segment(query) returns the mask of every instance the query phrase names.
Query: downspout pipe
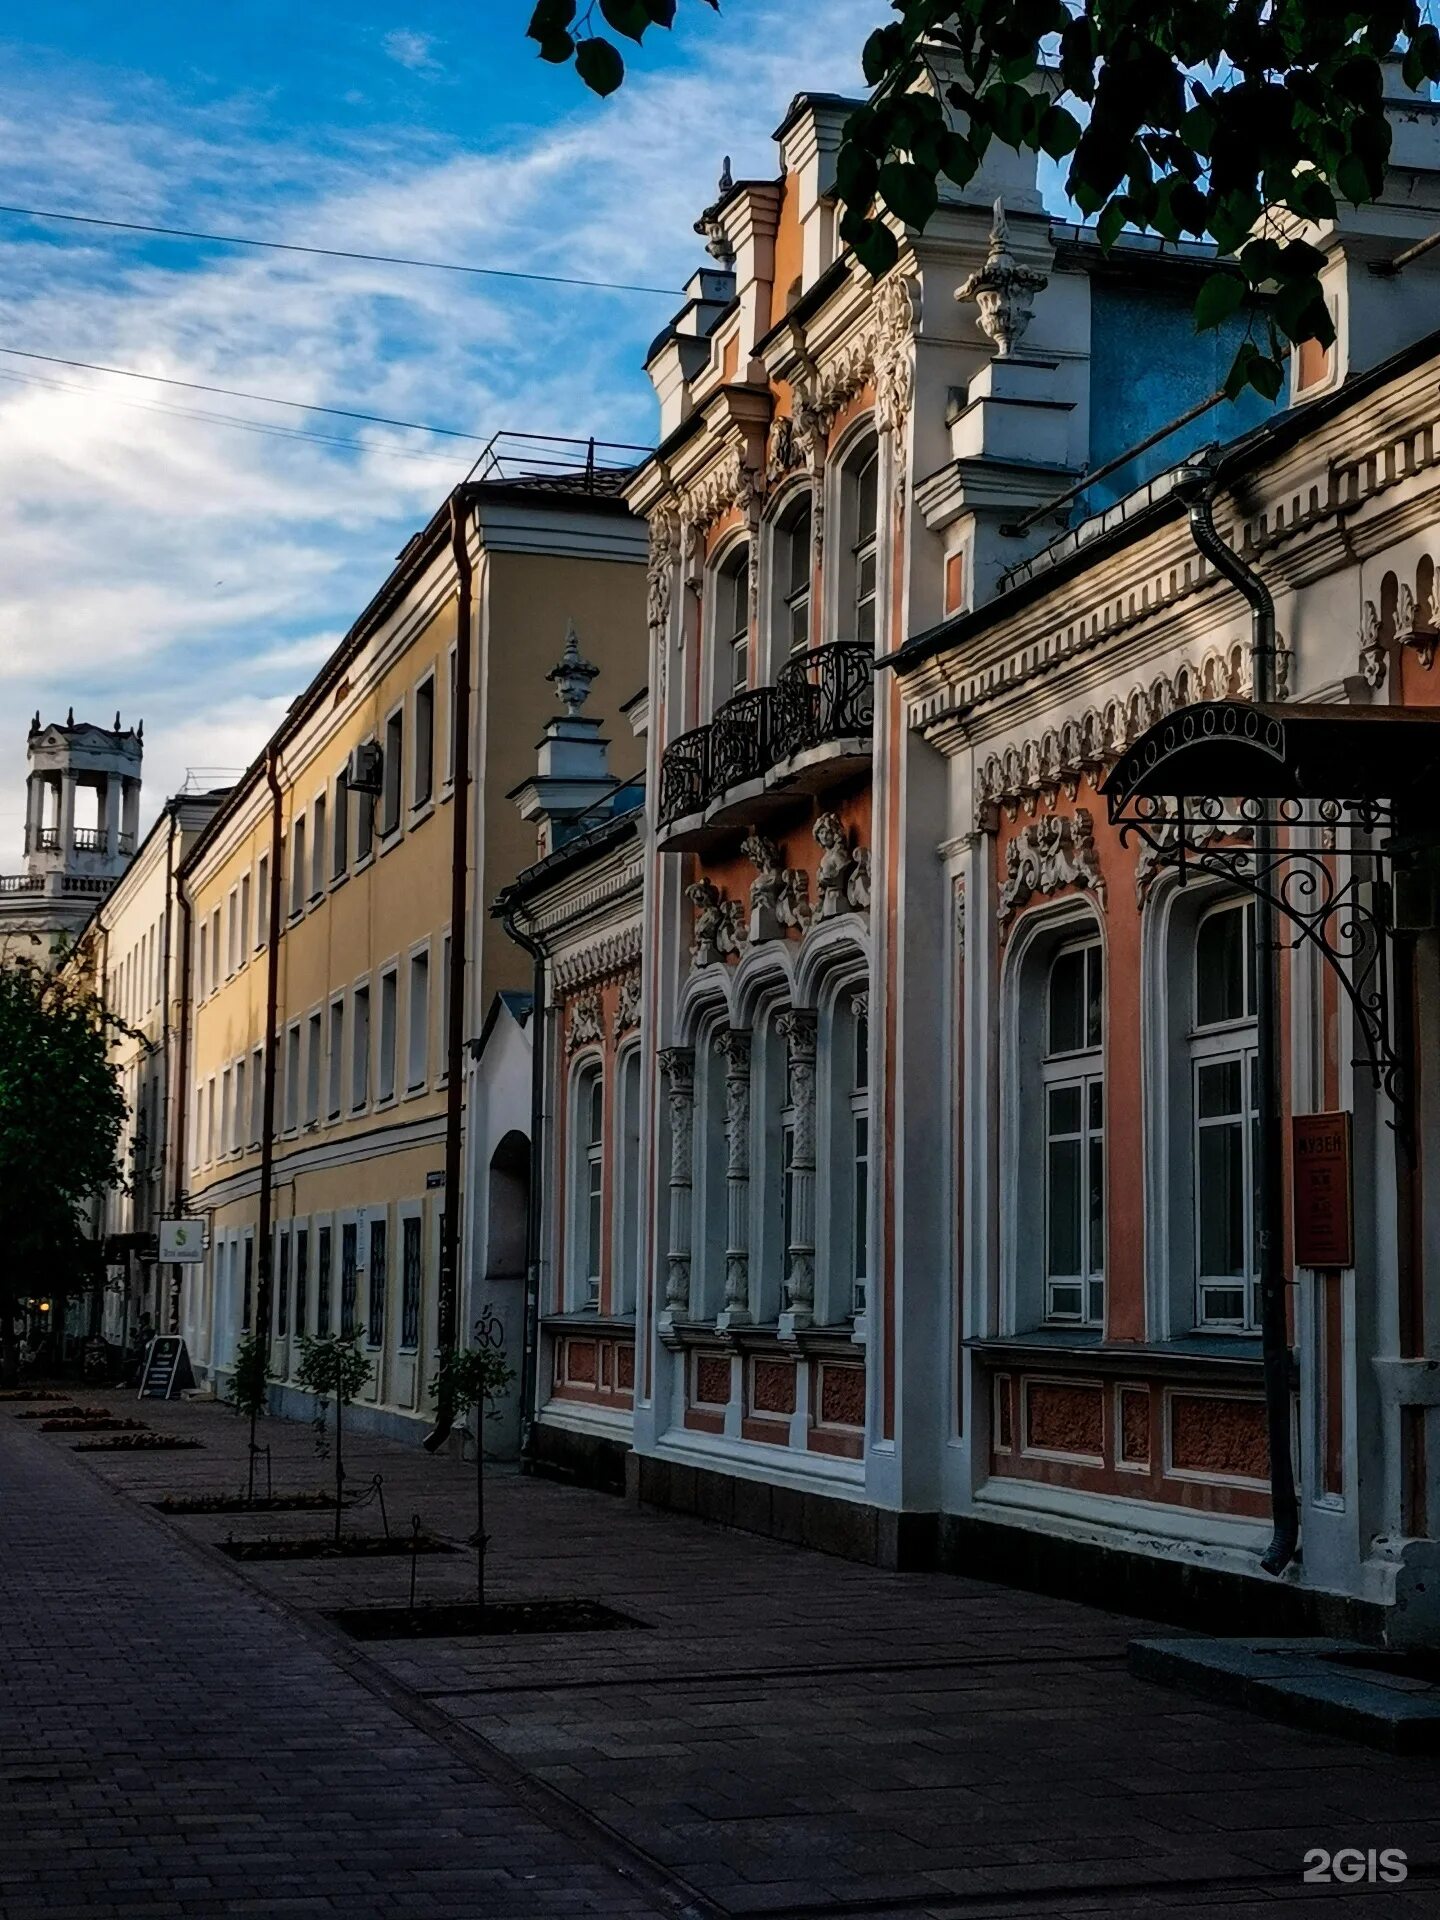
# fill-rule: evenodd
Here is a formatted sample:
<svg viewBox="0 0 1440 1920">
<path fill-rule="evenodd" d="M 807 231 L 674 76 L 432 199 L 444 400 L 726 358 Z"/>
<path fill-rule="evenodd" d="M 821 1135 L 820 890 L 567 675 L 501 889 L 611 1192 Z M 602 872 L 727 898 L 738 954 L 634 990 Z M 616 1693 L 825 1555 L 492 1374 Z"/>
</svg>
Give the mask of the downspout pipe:
<svg viewBox="0 0 1440 1920">
<path fill-rule="evenodd" d="M 163 940 L 161 1023 L 165 1044 L 165 1122 L 162 1139 L 169 1169 L 172 1218 L 181 1215 L 186 1177 L 185 1132 L 187 1113 L 186 1092 L 189 1068 L 189 1052 L 192 938 L 192 911 L 183 870 L 177 870 L 174 857 L 178 818 L 172 803 L 166 852 L 166 899 Z M 178 903 L 181 925 L 180 980 L 177 996 L 172 981 L 174 958 L 174 908 Z M 170 1026 L 172 1005 L 176 1009 L 178 1030 L 174 1055 L 170 1047 Z"/>
<path fill-rule="evenodd" d="M 279 1045 L 277 1031 L 281 921 L 283 840 L 283 799 L 278 770 L 278 750 L 272 745 L 265 757 L 265 775 L 271 798 L 271 839 L 268 880 L 265 1027 L 263 1085 L 255 1327 L 269 1353 L 273 1272 L 272 1227 L 275 1123 Z"/>
<path fill-rule="evenodd" d="M 462 489 L 451 498 L 452 550 L 457 582 L 456 621 L 456 662 L 451 717 L 453 766 L 450 937 L 446 1047 L 447 1095 L 444 1177 L 444 1208 L 441 1220 L 439 1269 L 438 1342 L 442 1361 L 435 1425 L 422 1444 L 428 1452 L 436 1453 L 454 1427 L 454 1399 L 444 1362 L 456 1349 L 459 1296 L 458 1276 L 464 1110 L 464 1047 L 467 1007 L 465 991 L 468 947 L 471 690 L 472 680 L 473 570 L 469 548 L 469 501 Z"/>
<path fill-rule="evenodd" d="M 1255 1192 L 1261 1309 L 1261 1336 L 1272 1511 L 1272 1536 L 1260 1565 L 1277 1577 L 1298 1554 L 1299 1516 L 1292 1458 L 1291 1421 L 1292 1357 L 1287 1326 L 1283 1196 L 1282 1092 L 1276 911 L 1271 900 L 1258 891 L 1254 897 L 1257 1069 L 1255 1095 L 1258 1143 Z M 1263 581 L 1220 536 L 1213 520 L 1217 473 L 1212 463 L 1199 458 L 1179 471 L 1174 489 L 1187 508 L 1191 536 L 1198 551 L 1248 602 L 1251 612 L 1252 697 L 1259 705 L 1274 701 L 1277 686 L 1275 609 L 1272 595 Z M 1267 874 L 1274 856 L 1275 831 L 1262 821 L 1253 829 L 1257 873 Z"/>
<path fill-rule="evenodd" d="M 544 1185 L 543 1141 L 545 1112 L 546 957 L 542 946 L 519 927 L 513 906 L 502 914 L 502 924 L 507 936 L 531 956 L 534 963 L 533 996 L 531 1020 L 532 1067 L 529 1182 L 526 1229 L 526 1284 L 522 1335 L 520 1452 L 523 1459 L 529 1457 L 532 1447 L 537 1390 L 539 1346 L 540 1259 Z"/>
</svg>

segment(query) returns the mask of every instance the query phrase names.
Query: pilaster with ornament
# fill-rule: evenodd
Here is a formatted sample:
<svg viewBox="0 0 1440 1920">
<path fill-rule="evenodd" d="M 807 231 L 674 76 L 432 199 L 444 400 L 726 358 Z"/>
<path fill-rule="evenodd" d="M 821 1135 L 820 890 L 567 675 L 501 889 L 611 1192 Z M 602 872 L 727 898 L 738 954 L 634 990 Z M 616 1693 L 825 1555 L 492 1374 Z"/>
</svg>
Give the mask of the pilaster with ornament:
<svg viewBox="0 0 1440 1920">
<path fill-rule="evenodd" d="M 664 1303 L 656 1327 L 662 1339 L 672 1339 L 678 1324 L 688 1317 L 691 1297 L 692 1203 L 694 1160 L 695 1057 L 693 1048 L 678 1047 L 661 1050 L 656 1059 L 665 1079 L 670 1127 L 669 1208 L 667 1265 Z"/>
<path fill-rule="evenodd" d="M 751 1036 L 747 1030 L 724 1029 L 715 1037 L 715 1049 L 726 1061 L 725 1093 L 726 1127 L 727 1231 L 724 1302 L 716 1328 L 722 1332 L 751 1323 L 748 1251 L 749 1228 Z"/>
<path fill-rule="evenodd" d="M 1093 838 L 1093 818 L 1087 809 L 1077 808 L 1072 815 L 1041 816 L 1012 836 L 1006 847 L 1006 877 L 1001 887 L 997 918 L 1003 939 L 1016 913 L 1036 895 L 1050 895 L 1067 886 L 1076 886 L 1093 894 L 1103 910 L 1106 903 L 1106 886 L 1100 870 Z"/>
<path fill-rule="evenodd" d="M 789 1171 L 791 1220 L 784 1308 L 779 1317 L 779 1337 L 793 1340 L 796 1334 L 813 1324 L 815 1291 L 815 1143 L 816 1114 L 816 1014 L 806 1009 L 789 1009 L 776 1024 L 787 1045 L 789 1107 L 793 1115 L 793 1141 Z"/>
</svg>

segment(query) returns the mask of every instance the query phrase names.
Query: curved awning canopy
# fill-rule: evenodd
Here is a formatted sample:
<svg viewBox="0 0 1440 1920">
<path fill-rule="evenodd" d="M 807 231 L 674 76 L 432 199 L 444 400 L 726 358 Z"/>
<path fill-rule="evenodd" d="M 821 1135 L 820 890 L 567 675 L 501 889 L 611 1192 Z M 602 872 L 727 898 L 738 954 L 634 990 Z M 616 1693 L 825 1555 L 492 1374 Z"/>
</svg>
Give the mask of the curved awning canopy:
<svg viewBox="0 0 1440 1920">
<path fill-rule="evenodd" d="M 1423 792 L 1433 795 L 1440 775 L 1440 710 L 1307 704 L 1260 704 L 1228 700 L 1195 703 L 1175 711 L 1150 727 L 1115 764 L 1101 786 L 1112 821 L 1120 820 L 1129 803 L 1206 795 L 1291 801 L 1402 802 Z"/>
</svg>

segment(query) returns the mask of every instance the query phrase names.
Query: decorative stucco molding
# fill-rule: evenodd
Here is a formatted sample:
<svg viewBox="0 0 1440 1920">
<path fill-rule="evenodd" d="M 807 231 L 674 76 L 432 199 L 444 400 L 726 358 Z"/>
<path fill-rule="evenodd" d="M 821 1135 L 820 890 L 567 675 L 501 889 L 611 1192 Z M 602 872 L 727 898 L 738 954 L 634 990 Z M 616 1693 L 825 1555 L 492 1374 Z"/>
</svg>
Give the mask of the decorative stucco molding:
<svg viewBox="0 0 1440 1920">
<path fill-rule="evenodd" d="M 1022 809 L 1032 813 L 1040 802 L 1053 809 L 1060 795 L 1074 800 L 1082 778 L 1095 779 L 1153 724 L 1175 710 L 1199 700 L 1244 697 L 1249 650 L 1238 643 L 1227 651 L 1208 653 L 1198 668 L 1187 661 L 1172 673 L 1133 688 L 1125 699 L 1112 699 L 1102 708 L 1096 707 L 988 757 L 980 767 L 976 785 L 976 825 L 993 831 L 998 807 L 1013 820 Z"/>
<path fill-rule="evenodd" d="M 1093 893 L 1103 910 L 1106 903 L 1105 883 L 1101 875 L 1093 839 L 1093 818 L 1087 809 L 1077 808 L 1073 815 L 1046 816 L 1028 824 L 1010 839 L 1006 848 L 1006 877 L 1001 888 L 997 913 L 1002 938 L 1013 915 L 1036 895 L 1049 895 L 1071 885 Z"/>
<path fill-rule="evenodd" d="M 614 933 L 605 935 L 557 962 L 554 969 L 554 988 L 557 994 L 564 994 L 623 971 L 637 962 L 641 955 L 642 929 L 638 923 Z"/>
<path fill-rule="evenodd" d="M 756 876 L 750 887 L 750 912 L 747 939 L 751 945 L 782 938 L 789 929 L 797 929 L 803 933 L 810 923 L 813 912 L 808 901 L 809 875 L 802 869 L 783 868 L 776 844 L 752 827 L 739 851 L 756 867 Z"/>
<path fill-rule="evenodd" d="M 572 1055 L 582 1047 L 603 1040 L 603 1018 L 599 992 L 593 988 L 576 996 L 570 1004 L 566 1038 L 566 1055 Z"/>
<path fill-rule="evenodd" d="M 1379 601 L 1365 600 L 1359 633 L 1361 670 L 1369 686 L 1379 690 L 1387 678 L 1390 647 L 1411 647 L 1425 670 L 1433 668 L 1438 635 L 1435 628 L 1434 563 L 1427 555 L 1417 564 L 1413 586 L 1391 570 L 1382 575 Z"/>
<path fill-rule="evenodd" d="M 698 968 L 713 964 L 740 952 L 744 926 L 741 902 L 725 898 L 713 882 L 703 877 L 685 888 L 686 896 L 695 908 L 691 950 L 692 965 Z"/>
<path fill-rule="evenodd" d="M 612 1038 L 617 1041 L 627 1032 L 638 1026 L 641 1018 L 642 978 L 638 970 L 625 976 L 621 981 L 612 1023 Z"/>
</svg>

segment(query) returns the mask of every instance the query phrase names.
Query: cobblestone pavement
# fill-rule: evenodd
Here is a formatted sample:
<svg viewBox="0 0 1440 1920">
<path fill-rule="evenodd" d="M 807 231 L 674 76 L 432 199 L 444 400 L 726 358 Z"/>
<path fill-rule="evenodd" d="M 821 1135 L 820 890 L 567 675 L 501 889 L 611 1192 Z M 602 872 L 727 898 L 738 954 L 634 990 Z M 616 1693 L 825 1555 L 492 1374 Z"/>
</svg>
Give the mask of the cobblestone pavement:
<svg viewBox="0 0 1440 1920">
<path fill-rule="evenodd" d="M 216 1551 L 227 1538 L 318 1533 L 323 1515 L 156 1517 L 147 1504 L 167 1492 L 233 1490 L 243 1478 L 244 1426 L 221 1408 L 145 1404 L 146 1421 L 205 1443 L 175 1455 L 73 1455 L 68 1442 L 0 1418 L 0 1643 L 0 1700 L 13 1687 L 34 1731 L 17 1741 L 13 1711 L 0 1726 L 0 1842 L 3 1920 L 105 1913 L 302 1913 L 503 1915 L 662 1911 L 781 1920 L 1026 1920 L 1043 1915 L 1309 1916 L 1349 1899 L 1370 1920 L 1440 1915 L 1440 1760 L 1400 1759 L 1204 1704 L 1131 1677 L 1123 1654 L 1137 1621 L 951 1575 L 891 1575 L 571 1488 L 495 1472 L 488 1483 L 493 1597 L 591 1596 L 646 1622 L 647 1631 L 502 1639 L 350 1643 L 326 1617 L 342 1605 L 404 1602 L 409 1568 L 400 1561 L 231 1563 Z M 388 1520 L 463 1542 L 474 1524 L 472 1467 L 407 1446 L 359 1438 L 346 1450 L 354 1486 L 382 1473 Z M 1405 1885 L 1304 1886 L 1302 1860 L 1310 1847 L 1403 1848 L 1410 1866 Z M 267 1421 L 277 1490 L 323 1483 L 306 1426 Z M 462 1554 L 420 1560 L 420 1599 L 469 1599 L 474 1562 Z M 43 1907 L 27 1877 L 47 1868 Z M 374 1503 L 354 1523 L 379 1531 Z"/>
</svg>

